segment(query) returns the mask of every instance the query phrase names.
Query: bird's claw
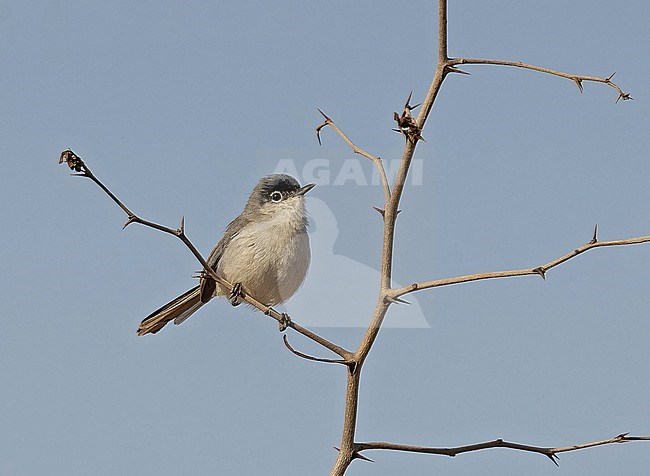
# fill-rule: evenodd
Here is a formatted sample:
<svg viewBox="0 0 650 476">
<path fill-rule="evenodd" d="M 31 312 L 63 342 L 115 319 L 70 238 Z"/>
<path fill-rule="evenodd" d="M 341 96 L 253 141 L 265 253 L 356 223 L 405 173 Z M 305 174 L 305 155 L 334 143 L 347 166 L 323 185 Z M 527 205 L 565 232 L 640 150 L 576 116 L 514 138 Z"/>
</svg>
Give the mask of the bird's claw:
<svg viewBox="0 0 650 476">
<path fill-rule="evenodd" d="M 285 313 L 279 313 L 280 314 L 280 318 L 278 319 L 279 329 L 280 332 L 284 332 L 291 324 L 292 322 L 289 315 Z M 265 315 L 271 316 L 273 312 L 274 312 L 278 313 L 272 307 L 270 307 L 265 311 Z"/>
<path fill-rule="evenodd" d="M 279 330 L 280 332 L 284 332 L 290 325 L 291 324 L 291 320 L 288 314 L 284 313 L 281 313 L 281 317 L 278 321 L 279 326 Z"/>
<path fill-rule="evenodd" d="M 244 296 L 243 290 L 242 288 L 242 284 L 238 282 L 234 284 L 231 292 L 229 296 L 229 300 L 231 304 L 231 305 L 236 306 L 239 304 L 239 298 Z"/>
</svg>

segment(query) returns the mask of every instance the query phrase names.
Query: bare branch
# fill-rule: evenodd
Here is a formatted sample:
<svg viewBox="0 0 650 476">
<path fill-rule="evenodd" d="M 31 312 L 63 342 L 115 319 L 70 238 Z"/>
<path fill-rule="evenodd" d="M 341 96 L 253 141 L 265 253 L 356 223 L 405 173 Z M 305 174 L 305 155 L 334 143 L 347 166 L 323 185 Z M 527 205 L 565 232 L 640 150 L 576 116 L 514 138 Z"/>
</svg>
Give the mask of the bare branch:
<svg viewBox="0 0 650 476">
<path fill-rule="evenodd" d="M 326 120 L 315 129 L 319 144 L 321 144 L 320 131 L 324 128 L 328 126 L 335 130 L 344 141 L 348 144 L 355 154 L 358 154 L 371 160 L 376 167 L 379 173 L 384 191 L 385 200 L 387 203 L 391 195 L 390 186 L 388 182 L 385 169 L 381 158 L 373 155 L 355 145 L 339 127 L 335 124 L 331 118 L 327 116 L 324 112 L 318 109 L 319 112 Z"/>
<path fill-rule="evenodd" d="M 614 73 L 607 78 L 572 74 L 520 62 L 512 61 L 497 60 L 470 58 L 453 58 L 448 61 L 448 67 L 452 68 L 456 65 L 477 65 L 481 64 L 490 65 L 508 66 L 536 71 L 568 79 L 573 80 L 582 94 L 583 90 L 582 82 L 595 82 L 604 84 L 616 90 L 618 94 L 616 101 L 617 103 L 621 100 L 632 100 L 630 93 L 626 93 L 615 83 L 611 81 Z"/>
<path fill-rule="evenodd" d="M 181 240 L 202 265 L 205 272 L 218 283 L 230 291 L 233 289 L 233 285 L 223 278 L 217 275 L 215 270 L 209 265 L 185 234 L 185 225 L 183 216 L 179 229 L 172 229 L 141 218 L 136 215 L 119 200 L 92 172 L 80 157 L 74 153 L 70 148 L 61 153 L 59 164 L 66 163 L 70 168 L 78 173 L 73 175 L 89 178 L 94 182 L 127 214 L 128 218 L 123 228 L 132 223 L 137 223 L 175 236 Z M 323 346 L 349 361 L 352 353 L 291 321 L 286 314 L 279 313 L 272 308 L 260 302 L 246 292 L 240 298 L 286 327 L 290 327 L 299 333 Z"/>
<path fill-rule="evenodd" d="M 437 287 L 473 281 L 489 279 L 522 276 L 536 274 L 544 278 L 547 271 L 593 248 L 629 245 L 650 242 L 650 236 L 645 236 L 627 239 L 611 241 L 596 241 L 596 229 L 592 240 L 586 244 L 560 257 L 541 266 L 534 268 L 473 274 L 418 283 L 414 283 L 400 288 L 395 288 L 390 290 L 387 295 L 394 298 L 416 291 Z"/>
<path fill-rule="evenodd" d="M 650 436 L 628 436 L 630 433 L 624 433 L 611 438 L 593 442 L 562 447 L 540 447 L 510 442 L 500 439 L 471 445 L 455 447 L 443 448 L 397 444 L 393 443 L 379 442 L 355 443 L 355 450 L 359 452 L 367 450 L 389 450 L 420 453 L 444 455 L 454 457 L 459 454 L 492 448 L 507 448 L 517 450 L 542 454 L 546 456 L 558 466 L 558 458 L 557 454 L 567 452 L 574 451 L 597 446 L 619 443 L 625 443 L 635 441 L 646 441 L 650 440 Z"/>
</svg>

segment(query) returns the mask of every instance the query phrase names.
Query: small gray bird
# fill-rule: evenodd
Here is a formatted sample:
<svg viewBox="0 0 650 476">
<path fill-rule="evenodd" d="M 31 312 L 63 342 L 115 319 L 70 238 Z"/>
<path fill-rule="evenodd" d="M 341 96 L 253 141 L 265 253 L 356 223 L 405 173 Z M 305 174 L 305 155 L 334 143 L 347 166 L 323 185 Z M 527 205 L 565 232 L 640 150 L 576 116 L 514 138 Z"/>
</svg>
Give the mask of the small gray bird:
<svg viewBox="0 0 650 476">
<path fill-rule="evenodd" d="M 208 257 L 207 262 L 217 274 L 235 285 L 236 289 L 242 289 L 267 306 L 274 306 L 287 300 L 295 293 L 304 281 L 310 262 L 310 251 L 304 195 L 316 185 L 312 183 L 301 187 L 297 180 L 287 174 L 274 174 L 261 179 L 252 191 L 242 213 L 229 224 L 222 238 Z M 138 335 L 157 332 L 173 319 L 176 325 L 183 322 L 214 296 L 222 296 L 232 294 L 203 272 L 199 284 L 144 318 L 137 331 Z M 231 297 L 231 303 L 236 306 L 240 303 L 236 291 Z"/>
</svg>

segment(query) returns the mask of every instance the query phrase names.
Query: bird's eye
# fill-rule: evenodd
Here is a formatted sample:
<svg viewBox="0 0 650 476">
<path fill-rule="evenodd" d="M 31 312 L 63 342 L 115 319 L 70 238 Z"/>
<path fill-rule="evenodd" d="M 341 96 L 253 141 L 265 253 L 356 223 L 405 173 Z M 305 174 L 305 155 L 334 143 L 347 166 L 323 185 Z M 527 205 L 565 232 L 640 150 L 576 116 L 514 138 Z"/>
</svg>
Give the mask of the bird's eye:
<svg viewBox="0 0 650 476">
<path fill-rule="evenodd" d="M 271 193 L 270 197 L 271 201 L 276 203 L 281 201 L 282 200 L 282 196 L 281 192 L 277 191 L 275 191 Z"/>
</svg>

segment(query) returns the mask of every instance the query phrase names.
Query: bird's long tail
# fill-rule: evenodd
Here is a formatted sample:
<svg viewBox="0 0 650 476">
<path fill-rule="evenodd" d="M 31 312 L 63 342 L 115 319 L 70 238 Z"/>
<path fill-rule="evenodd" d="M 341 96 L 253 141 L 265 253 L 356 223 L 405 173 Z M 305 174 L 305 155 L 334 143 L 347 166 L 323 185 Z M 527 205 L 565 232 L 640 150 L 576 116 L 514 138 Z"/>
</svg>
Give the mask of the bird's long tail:
<svg viewBox="0 0 650 476">
<path fill-rule="evenodd" d="M 200 308 L 203 304 L 200 299 L 200 286 L 196 286 L 164 305 L 160 308 L 149 315 L 142 321 L 137 330 L 137 334 L 140 336 L 150 333 L 154 334 L 161 330 L 167 323 L 173 320 L 175 324 L 179 324 L 189 317 Z"/>
</svg>

